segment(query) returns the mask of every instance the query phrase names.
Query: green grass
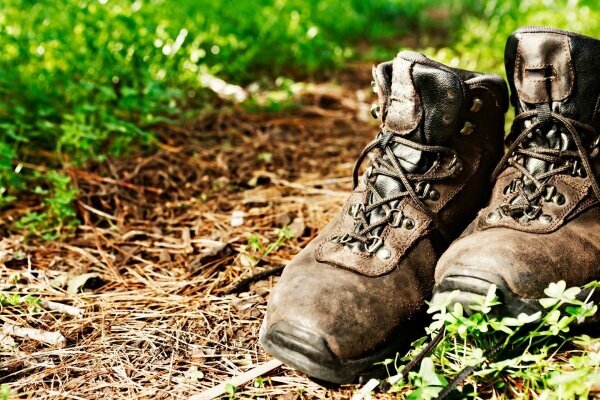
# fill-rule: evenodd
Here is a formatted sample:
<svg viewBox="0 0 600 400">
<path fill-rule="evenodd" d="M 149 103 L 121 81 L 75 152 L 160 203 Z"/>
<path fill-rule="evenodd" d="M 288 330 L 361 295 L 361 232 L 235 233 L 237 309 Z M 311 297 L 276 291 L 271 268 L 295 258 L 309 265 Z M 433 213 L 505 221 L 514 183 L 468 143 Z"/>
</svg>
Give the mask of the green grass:
<svg viewBox="0 0 600 400">
<path fill-rule="evenodd" d="M 394 55 L 401 37 L 417 36 L 422 47 L 432 42 L 445 47 L 418 49 L 439 60 L 463 68 L 502 73 L 503 48 L 507 35 L 523 24 L 545 24 L 600 37 L 600 14 L 594 1 L 466 0 L 451 3 L 440 0 L 349 0 L 344 2 L 321 0 L 270 0 L 240 1 L 228 6 L 217 0 L 5 0 L 0 3 L 0 190 L 0 209 L 8 207 L 21 196 L 38 196 L 40 212 L 16 225 L 55 238 L 74 223 L 71 214 L 50 209 L 52 204 L 77 196 L 56 188 L 57 173 L 36 174 L 31 166 L 42 165 L 51 171 L 59 171 L 66 166 L 78 166 L 89 160 L 151 151 L 156 143 L 151 127 L 160 122 L 177 122 L 210 105 L 213 94 L 201 84 L 198 74 L 211 74 L 235 84 L 257 83 L 268 100 L 266 105 L 251 97 L 246 104 L 251 109 L 278 109 L 287 101 L 273 90 L 288 91 L 294 81 L 323 76 L 351 59 L 364 58 L 381 61 Z"/>
<path fill-rule="evenodd" d="M 403 1 L 399 0 L 352 0 L 343 2 L 318 0 L 262 0 L 227 3 L 210 0 L 5 0 L 0 3 L 0 173 L 0 207 L 6 207 L 19 196 L 39 186 L 46 192 L 38 197 L 43 208 L 50 208 L 54 176 L 33 174 L 30 164 L 40 164 L 52 169 L 81 164 L 91 159 L 100 161 L 109 155 L 117 156 L 151 150 L 155 141 L 150 126 L 160 122 L 173 122 L 194 114 L 200 108 L 209 106 L 212 93 L 204 88 L 198 78 L 199 74 L 209 73 L 236 84 L 260 83 L 268 89 L 279 75 L 302 79 L 328 71 L 341 65 L 346 60 L 361 56 L 355 48 L 359 42 L 374 43 L 408 34 L 415 27 L 427 27 L 429 19 L 422 11 L 441 3 L 434 0 Z M 42 223 L 58 229 L 64 224 L 59 213 L 41 212 L 54 220 Z M 34 216 L 20 224 L 46 232 L 49 226 L 33 227 Z M 441 27 L 449 28 L 457 20 L 452 18 Z M 461 6 L 452 8 L 455 15 L 461 11 Z"/>
<path fill-rule="evenodd" d="M 560 0 L 556 1 L 544 0 L 492 0 L 486 2 L 480 14 L 475 15 L 467 14 L 461 19 L 460 28 L 453 32 L 453 38 L 450 45 L 441 49 L 424 49 L 428 54 L 443 62 L 465 69 L 470 69 L 488 72 L 494 72 L 504 76 L 504 47 L 507 37 L 520 26 L 533 25 L 551 26 L 600 38 L 600 10 L 596 1 L 584 0 L 575 1 L 571 0 Z"/>
<path fill-rule="evenodd" d="M 478 399 L 482 398 L 513 399 L 564 399 L 587 398 L 592 388 L 600 385 L 600 339 L 581 334 L 575 335 L 570 332 L 575 325 L 596 314 L 599 307 L 589 300 L 594 290 L 598 290 L 600 283 L 592 282 L 584 288 L 593 290 L 584 302 L 575 298 L 583 289 L 576 287 L 567 289 L 564 280 L 550 285 L 545 291 L 547 297 L 539 301 L 545 310 L 532 315 L 522 314 L 515 318 L 494 316 L 492 312 L 500 303 L 493 286 L 486 296 L 482 296 L 480 304 L 473 307 L 475 315 L 467 316 L 459 303 L 448 309 L 451 300 L 443 304 L 432 304 L 429 310 L 433 315 L 433 321 L 428 329 L 433 338 L 443 325 L 446 329 L 445 336 L 430 355 L 423 360 L 419 368 L 398 380 L 402 366 L 422 350 L 430 338 L 425 337 L 413 343 L 413 348 L 405 357 L 385 362 L 390 375 L 398 377 L 388 392 L 397 394 L 400 398 L 426 400 L 436 398 L 443 387 L 465 367 L 474 366 L 474 372 L 454 394 L 452 398 Z M 488 359 L 486 354 L 497 346 L 503 350 Z"/>
</svg>

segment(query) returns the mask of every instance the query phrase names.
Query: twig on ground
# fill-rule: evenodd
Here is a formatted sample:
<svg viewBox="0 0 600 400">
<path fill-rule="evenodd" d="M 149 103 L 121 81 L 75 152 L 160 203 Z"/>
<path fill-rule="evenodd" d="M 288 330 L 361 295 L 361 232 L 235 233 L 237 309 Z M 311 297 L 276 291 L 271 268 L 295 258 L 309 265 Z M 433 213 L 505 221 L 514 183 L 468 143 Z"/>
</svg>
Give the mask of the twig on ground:
<svg viewBox="0 0 600 400">
<path fill-rule="evenodd" d="M 56 331 L 52 332 L 45 331 L 38 329 L 22 327 L 6 322 L 3 324 L 3 332 L 8 335 L 14 336 L 26 339 L 30 339 L 56 346 L 63 347 L 66 345 L 66 338 L 61 333 Z"/>
<path fill-rule="evenodd" d="M 228 384 L 232 385 L 236 387 L 241 385 L 281 366 L 283 362 L 273 359 L 258 366 L 248 371 L 234 377 L 228 381 L 220 384 L 206 391 L 200 393 L 191 397 L 190 400 L 211 400 L 222 395 L 226 392 L 226 388 Z"/>
<path fill-rule="evenodd" d="M 42 300 L 41 305 L 48 310 L 57 311 L 80 319 L 83 315 L 83 311 L 79 308 L 72 306 L 52 301 Z"/>
<path fill-rule="evenodd" d="M 279 273 L 283 270 L 285 266 L 280 266 L 273 268 L 256 274 L 241 280 L 228 291 L 227 290 L 226 294 L 235 294 L 244 291 L 248 288 L 250 284 L 264 279 L 271 276 Z"/>
</svg>

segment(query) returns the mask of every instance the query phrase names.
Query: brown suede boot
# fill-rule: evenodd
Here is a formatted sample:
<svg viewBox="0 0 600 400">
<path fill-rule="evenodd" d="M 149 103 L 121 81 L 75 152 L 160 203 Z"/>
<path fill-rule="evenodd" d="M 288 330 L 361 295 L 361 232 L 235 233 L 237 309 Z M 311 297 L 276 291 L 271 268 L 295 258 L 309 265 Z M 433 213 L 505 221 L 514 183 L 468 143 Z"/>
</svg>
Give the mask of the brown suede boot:
<svg viewBox="0 0 600 400">
<path fill-rule="evenodd" d="M 497 285 L 503 306 L 500 313 L 515 316 L 522 312 L 532 313 L 542 309 L 538 300 L 545 297 L 544 290 L 552 282 L 564 280 L 568 286 L 579 286 L 600 278 L 600 219 L 598 175 L 600 170 L 599 154 L 600 102 L 600 40 L 550 28 L 526 27 L 517 31 L 508 39 L 505 52 L 506 70 L 511 89 L 511 101 L 515 108 L 516 115 L 511 132 L 507 139 L 510 149 L 496 169 L 494 189 L 488 205 L 462 235 L 442 256 L 436 269 L 436 299 L 448 298 L 453 290 L 462 290 L 453 301 L 471 304 L 493 284 Z M 589 291 L 581 291 L 580 297 L 585 298 Z"/>
<path fill-rule="evenodd" d="M 432 291 L 434 268 L 439 256 L 475 215 L 490 190 L 489 176 L 504 151 L 502 143 L 504 115 L 508 106 L 508 91 L 501 77 L 453 69 L 413 52 L 402 52 L 391 62 L 382 63 L 373 69 L 374 89 L 379 96 L 379 106 L 373 111 L 382 117 L 381 131 L 360 155 L 354 170 L 354 189 L 348 201 L 336 218 L 299 254 L 287 265 L 279 282 L 273 290 L 260 336 L 261 343 L 268 352 L 295 368 L 319 379 L 337 383 L 349 383 L 365 370 L 415 337 L 412 333 L 423 328 L 418 318 Z M 358 169 L 368 154 L 373 157 L 359 180 Z"/>
</svg>

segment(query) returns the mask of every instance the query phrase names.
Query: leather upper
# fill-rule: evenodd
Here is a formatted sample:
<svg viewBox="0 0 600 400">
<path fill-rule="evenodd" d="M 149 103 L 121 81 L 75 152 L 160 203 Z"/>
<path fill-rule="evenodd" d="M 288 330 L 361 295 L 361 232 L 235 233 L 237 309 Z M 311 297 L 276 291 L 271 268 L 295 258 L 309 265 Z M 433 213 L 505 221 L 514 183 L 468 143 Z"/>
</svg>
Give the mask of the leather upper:
<svg viewBox="0 0 600 400">
<path fill-rule="evenodd" d="M 400 142 L 388 142 L 390 152 L 380 162 L 401 165 L 405 173 L 421 176 L 440 195 L 420 199 L 427 208 L 426 213 L 408 194 L 389 204 L 401 212 L 402 220 L 410 219 L 412 223 L 388 223 L 373 229 L 372 233 L 383 239 L 378 251 L 368 252 L 362 244 L 351 241 L 341 243 L 339 238 L 358 229 L 354 211 L 358 203 L 366 207 L 381 199 L 408 190 L 399 179 L 377 173 L 378 167 L 370 164 L 339 214 L 320 233 L 314 240 L 289 263 L 273 291 L 266 318 L 267 329 L 282 320 L 310 330 L 325 338 L 332 351 L 341 359 L 356 359 L 376 348 L 414 321 L 431 294 L 435 264 L 440 255 L 473 217 L 487 196 L 491 170 L 502 154 L 503 122 L 508 100 L 505 84 L 499 77 L 452 69 L 413 52 L 401 52 L 394 61 L 378 65 L 373 71 L 382 122 L 380 138 L 392 140 L 396 136 L 429 146 L 445 146 L 456 152 L 458 159 L 444 155 L 437 157 L 430 151 L 422 151 Z M 386 217 L 386 209 L 382 207 L 369 212 L 370 222 Z M 427 177 L 445 174 L 449 177 L 429 182 Z M 379 193 L 374 195 L 368 185 L 374 186 Z M 369 166 L 374 172 L 370 177 Z M 388 159 L 392 153 L 395 160 Z"/>
<path fill-rule="evenodd" d="M 517 119 L 522 114 L 528 117 L 513 126 L 513 138 L 530 127 L 535 127 L 510 156 L 513 164 L 505 165 L 496 179 L 490 200 L 459 240 L 452 244 L 440 260 L 436 269 L 436 282 L 462 268 L 496 273 L 502 277 L 516 294 L 524 298 L 540 298 L 549 283 L 564 279 L 570 285 L 582 285 L 600 277 L 600 215 L 597 196 L 594 192 L 591 178 L 597 179 L 600 165 L 597 155 L 599 122 L 597 113 L 600 100 L 600 41 L 580 35 L 551 28 L 527 27 L 517 31 L 508 39 L 505 54 L 506 69 Z M 519 185 L 528 196 L 539 188 L 527 174 L 540 178 L 542 196 L 536 200 L 531 216 L 506 213 L 506 209 L 524 198 L 521 194 L 515 194 L 514 188 Z M 591 177 L 582 166 L 577 141 L 582 143 L 592 168 Z M 547 161 L 540 154 L 539 148 L 546 149 Z"/>
</svg>

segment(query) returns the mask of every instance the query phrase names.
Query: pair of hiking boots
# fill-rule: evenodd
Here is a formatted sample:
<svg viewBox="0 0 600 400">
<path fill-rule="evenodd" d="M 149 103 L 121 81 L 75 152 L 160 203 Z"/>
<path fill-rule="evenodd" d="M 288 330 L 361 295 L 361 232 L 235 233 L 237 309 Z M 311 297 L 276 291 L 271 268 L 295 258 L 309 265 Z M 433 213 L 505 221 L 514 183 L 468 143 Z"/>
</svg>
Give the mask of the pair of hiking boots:
<svg viewBox="0 0 600 400">
<path fill-rule="evenodd" d="M 380 100 L 373 112 L 383 120 L 376 139 L 363 150 L 354 168 L 354 190 L 340 213 L 317 237 L 288 264 L 272 294 L 260 335 L 261 344 L 269 353 L 308 375 L 334 383 L 350 383 L 373 364 L 400 349 L 423 327 L 425 306 L 430 297 L 444 297 L 458 289 L 461 293 L 452 300 L 469 306 L 496 284 L 504 316 L 531 313 L 542 309 L 538 302 L 549 283 L 562 280 L 576 287 L 600 278 L 600 189 L 598 182 L 600 171 L 600 41 L 574 33 L 543 27 L 525 27 L 510 35 L 505 48 L 505 66 L 516 116 L 506 140 L 508 151 L 504 151 L 504 118 L 509 102 L 507 86 L 499 76 L 450 68 L 414 52 L 400 52 L 395 59 L 373 68 L 373 87 Z M 359 178 L 359 168 L 368 155 L 371 160 Z"/>
</svg>

